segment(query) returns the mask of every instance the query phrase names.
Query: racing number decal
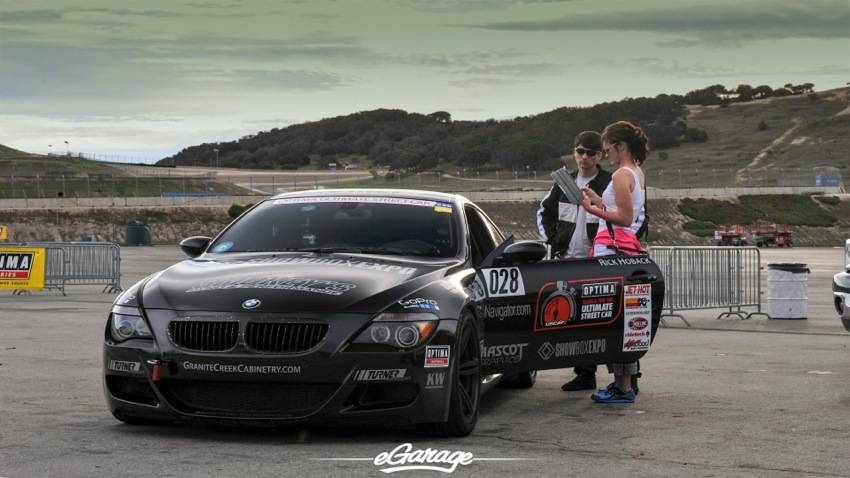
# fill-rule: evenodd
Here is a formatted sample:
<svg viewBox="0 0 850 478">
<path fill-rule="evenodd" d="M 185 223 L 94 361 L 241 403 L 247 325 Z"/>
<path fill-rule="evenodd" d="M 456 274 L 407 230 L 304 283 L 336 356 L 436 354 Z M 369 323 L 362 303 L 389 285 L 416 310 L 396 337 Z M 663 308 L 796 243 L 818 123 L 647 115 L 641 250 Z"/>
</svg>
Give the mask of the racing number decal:
<svg viewBox="0 0 850 478">
<path fill-rule="evenodd" d="M 487 295 L 490 297 L 525 296 L 525 289 L 521 273 L 517 267 L 510 267 L 508 268 L 499 268 L 483 269 L 482 274 L 486 283 Z"/>
</svg>

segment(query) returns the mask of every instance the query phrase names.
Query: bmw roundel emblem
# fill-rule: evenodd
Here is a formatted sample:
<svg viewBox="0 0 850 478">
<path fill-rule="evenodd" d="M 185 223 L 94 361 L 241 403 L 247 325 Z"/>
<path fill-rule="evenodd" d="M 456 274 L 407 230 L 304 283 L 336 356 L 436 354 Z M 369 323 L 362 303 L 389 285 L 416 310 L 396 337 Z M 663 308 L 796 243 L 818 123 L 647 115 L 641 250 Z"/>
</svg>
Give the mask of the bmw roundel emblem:
<svg viewBox="0 0 850 478">
<path fill-rule="evenodd" d="M 261 304 L 261 301 L 257 299 L 248 299 L 242 302 L 242 307 L 245 309 L 253 309 L 257 307 Z"/>
</svg>

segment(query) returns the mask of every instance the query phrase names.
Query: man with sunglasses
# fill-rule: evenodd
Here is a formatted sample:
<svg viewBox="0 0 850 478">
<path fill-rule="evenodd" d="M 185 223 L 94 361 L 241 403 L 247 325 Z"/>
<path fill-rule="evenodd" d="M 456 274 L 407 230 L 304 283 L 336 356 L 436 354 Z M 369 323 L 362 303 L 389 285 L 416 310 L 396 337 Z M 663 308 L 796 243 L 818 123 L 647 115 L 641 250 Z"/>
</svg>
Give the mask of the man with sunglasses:
<svg viewBox="0 0 850 478">
<path fill-rule="evenodd" d="M 581 204 L 571 204 L 556 183 L 541 201 L 537 214 L 537 222 L 539 234 L 551 246 L 552 258 L 581 258 L 588 257 L 593 240 L 596 236 L 600 218 L 586 213 Z M 602 156 L 602 142 L 600 134 L 594 131 L 585 131 L 576 136 L 574 142 L 574 159 L 578 170 L 570 173 L 580 189 L 586 187 L 601 195 L 611 180 L 611 174 L 597 165 Z M 596 389 L 596 367 L 575 367 L 576 377 L 563 385 L 561 390 L 568 391 Z M 565 155 L 565 168 L 571 163 Z"/>
</svg>

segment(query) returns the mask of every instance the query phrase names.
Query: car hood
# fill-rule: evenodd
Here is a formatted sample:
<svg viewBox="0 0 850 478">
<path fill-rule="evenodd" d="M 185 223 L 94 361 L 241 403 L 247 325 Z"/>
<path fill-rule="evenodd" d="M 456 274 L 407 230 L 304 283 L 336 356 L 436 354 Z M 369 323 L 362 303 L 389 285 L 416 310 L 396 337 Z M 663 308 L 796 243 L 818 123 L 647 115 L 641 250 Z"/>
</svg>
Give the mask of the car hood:
<svg viewBox="0 0 850 478">
<path fill-rule="evenodd" d="M 234 258 L 211 258 L 188 260 L 176 264 L 156 275 L 145 285 L 142 301 L 143 308 L 200 311 L 239 312 L 330 312 L 342 310 L 373 313 L 384 309 L 393 302 L 439 278 L 457 262 L 422 263 L 360 255 L 336 254 L 309 254 L 305 255 L 244 255 Z"/>
</svg>

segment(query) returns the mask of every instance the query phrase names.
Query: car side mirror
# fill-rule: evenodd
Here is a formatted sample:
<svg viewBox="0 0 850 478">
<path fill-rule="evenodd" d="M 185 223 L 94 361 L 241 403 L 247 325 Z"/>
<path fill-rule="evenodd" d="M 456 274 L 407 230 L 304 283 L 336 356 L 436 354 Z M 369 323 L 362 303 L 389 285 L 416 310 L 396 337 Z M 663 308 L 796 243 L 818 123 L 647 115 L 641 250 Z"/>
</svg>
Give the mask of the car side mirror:
<svg viewBox="0 0 850 478">
<path fill-rule="evenodd" d="M 500 257 L 500 262 L 510 264 L 535 263 L 540 261 L 545 258 L 548 252 L 545 244 L 539 241 L 529 241 L 516 242 L 509 245 L 505 248 Z"/>
<path fill-rule="evenodd" d="M 191 258 L 197 257 L 202 254 L 209 244 L 211 240 L 211 238 L 204 236 L 192 236 L 181 241 L 179 245 L 182 251 Z"/>
</svg>

